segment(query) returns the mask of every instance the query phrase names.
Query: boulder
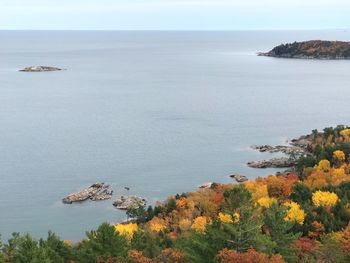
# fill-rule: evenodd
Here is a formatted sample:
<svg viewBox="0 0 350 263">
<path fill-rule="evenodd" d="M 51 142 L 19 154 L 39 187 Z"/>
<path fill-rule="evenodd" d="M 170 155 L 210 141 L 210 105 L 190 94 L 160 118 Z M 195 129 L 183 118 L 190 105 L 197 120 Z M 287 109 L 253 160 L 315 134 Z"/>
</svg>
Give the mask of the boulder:
<svg viewBox="0 0 350 263">
<path fill-rule="evenodd" d="M 205 189 L 208 189 L 212 187 L 213 183 L 214 182 L 206 182 L 204 183 L 197 188 Z"/>
<path fill-rule="evenodd" d="M 248 178 L 246 176 L 235 174 L 230 175 L 230 177 L 234 179 L 239 183 L 243 183 L 242 182 L 248 181 Z"/>
</svg>

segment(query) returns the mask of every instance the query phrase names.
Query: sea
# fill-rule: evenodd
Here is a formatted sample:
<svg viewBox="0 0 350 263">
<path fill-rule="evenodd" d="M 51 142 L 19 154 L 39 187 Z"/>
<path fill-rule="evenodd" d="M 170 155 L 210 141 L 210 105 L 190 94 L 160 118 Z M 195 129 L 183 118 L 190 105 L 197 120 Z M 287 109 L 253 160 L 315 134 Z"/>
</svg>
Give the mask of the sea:
<svg viewBox="0 0 350 263">
<path fill-rule="evenodd" d="M 0 31 L 0 232 L 5 240 L 11 237 L 12 232 L 30 233 L 35 237 L 45 237 L 50 229 L 64 239 L 76 241 L 82 239 L 88 230 L 95 229 L 103 222 L 116 223 L 126 219 L 126 213 L 113 208 L 113 199 L 122 195 L 136 195 L 146 198 L 149 205 L 165 200 L 168 196 L 195 190 L 205 182 L 231 183 L 230 174 L 242 174 L 251 179 L 276 173 L 275 169 L 253 169 L 246 166 L 247 161 L 271 158 L 273 154 L 255 152 L 249 146 L 264 144 L 280 145 L 295 137 L 338 124 L 350 124 L 349 106 L 350 98 L 350 60 L 319 60 L 285 59 L 257 56 L 257 52 L 267 51 L 282 43 L 315 39 L 332 40 L 350 40 L 350 30 L 319 30 L 315 31 L 95 31 Z M 98 202 L 88 201 L 69 205 L 61 203 L 62 198 L 96 182 L 104 182 L 111 185 L 114 191 L 112 200 Z M 35 73 L 18 72 L 22 68 L 35 65 L 55 66 L 66 69 L 62 71 Z"/>
</svg>

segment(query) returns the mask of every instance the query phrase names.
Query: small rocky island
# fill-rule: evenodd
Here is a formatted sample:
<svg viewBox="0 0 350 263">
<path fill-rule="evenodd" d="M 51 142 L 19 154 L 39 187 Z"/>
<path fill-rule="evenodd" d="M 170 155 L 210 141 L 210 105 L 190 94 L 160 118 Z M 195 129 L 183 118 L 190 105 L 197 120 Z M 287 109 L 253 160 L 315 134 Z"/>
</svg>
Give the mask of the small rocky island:
<svg viewBox="0 0 350 263">
<path fill-rule="evenodd" d="M 29 66 L 31 67 L 27 67 L 21 70 L 18 71 L 25 72 L 43 72 L 60 71 L 64 69 L 62 69 L 57 67 L 43 66 Z"/>
<path fill-rule="evenodd" d="M 265 56 L 283 58 L 290 58 L 313 59 L 324 59 L 328 60 L 335 59 L 350 59 L 350 42 L 338 41 L 331 41 L 313 40 L 308 41 L 283 44 L 277 46 L 268 52 L 262 52 L 257 54 L 260 56 Z"/>
<path fill-rule="evenodd" d="M 74 202 L 81 202 L 89 199 L 93 201 L 97 201 L 110 199 L 112 197 L 113 191 L 109 185 L 102 183 L 96 183 L 78 192 L 72 193 L 62 199 L 62 202 L 66 204 L 71 204 Z"/>
</svg>

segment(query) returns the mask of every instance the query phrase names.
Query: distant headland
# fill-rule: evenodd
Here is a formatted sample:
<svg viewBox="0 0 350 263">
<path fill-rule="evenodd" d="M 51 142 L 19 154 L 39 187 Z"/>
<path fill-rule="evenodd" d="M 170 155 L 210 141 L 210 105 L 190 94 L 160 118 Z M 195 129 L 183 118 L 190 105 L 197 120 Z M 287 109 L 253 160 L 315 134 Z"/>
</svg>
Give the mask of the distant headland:
<svg viewBox="0 0 350 263">
<path fill-rule="evenodd" d="M 338 41 L 331 41 L 313 40 L 308 41 L 284 44 L 274 47 L 271 51 L 258 53 L 259 56 L 264 56 L 284 58 L 290 58 L 313 59 L 350 59 L 350 42 Z"/>
</svg>

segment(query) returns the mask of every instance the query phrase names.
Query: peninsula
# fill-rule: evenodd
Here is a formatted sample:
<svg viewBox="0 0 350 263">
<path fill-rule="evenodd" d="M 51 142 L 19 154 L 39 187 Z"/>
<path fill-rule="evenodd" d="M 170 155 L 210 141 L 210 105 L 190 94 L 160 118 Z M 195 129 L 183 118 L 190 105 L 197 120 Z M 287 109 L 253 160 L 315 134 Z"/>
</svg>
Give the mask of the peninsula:
<svg viewBox="0 0 350 263">
<path fill-rule="evenodd" d="M 350 42 L 338 41 L 331 41 L 313 40 L 309 40 L 311 41 L 297 42 L 284 44 L 274 47 L 271 51 L 258 53 L 259 56 L 265 56 L 283 58 L 290 58 L 313 59 L 329 59 L 327 60 L 336 59 L 350 59 Z"/>
</svg>

